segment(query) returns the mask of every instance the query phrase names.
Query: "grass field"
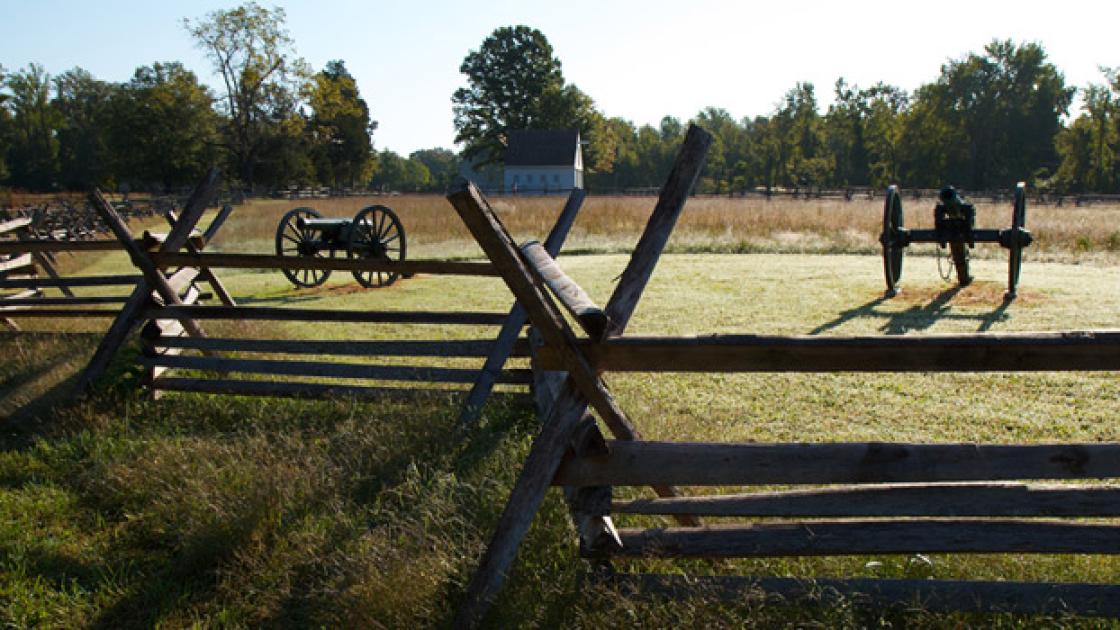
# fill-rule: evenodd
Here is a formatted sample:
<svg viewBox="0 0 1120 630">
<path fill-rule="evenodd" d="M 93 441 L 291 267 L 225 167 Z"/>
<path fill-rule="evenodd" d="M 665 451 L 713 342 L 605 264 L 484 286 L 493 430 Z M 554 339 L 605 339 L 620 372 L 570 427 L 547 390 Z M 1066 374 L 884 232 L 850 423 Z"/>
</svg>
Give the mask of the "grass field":
<svg viewBox="0 0 1120 630">
<path fill-rule="evenodd" d="M 446 625 L 482 550 L 536 429 L 530 409 L 506 403 L 488 407 L 480 427 L 464 432 L 455 427 L 457 397 L 440 392 L 411 403 L 306 402 L 176 395 L 152 403 L 136 389 L 135 349 L 119 358 L 100 396 L 81 404 L 65 403 L 66 386 L 97 343 L 96 334 L 55 334 L 58 322 L 28 322 L 44 333 L 0 335 L 0 412 L 6 415 L 0 463 L 0 619 L 11 626 L 294 626 L 403 627 Z M 1043 239 L 1046 210 L 1030 216 L 1041 246 L 1027 255 L 1018 301 L 1001 301 L 1007 266 L 1000 249 L 975 261 L 976 283 L 960 291 L 939 280 L 933 255 L 908 256 L 901 295 L 883 300 L 880 260 L 873 256 L 880 209 L 855 202 L 751 209 L 722 199 L 691 202 L 628 331 L 633 334 L 780 333 L 835 335 L 1120 328 L 1120 270 L 1107 243 L 1116 209 L 1082 209 L 1081 227 Z M 1120 382 L 1112 373 L 908 374 L 610 375 L 612 392 L 646 436 L 653 439 L 729 441 L 832 441 L 865 440 L 1029 442 L 1119 440 Z M 720 605 L 702 596 L 676 601 L 642 601 L 579 585 L 582 567 L 560 493 L 550 493 L 490 620 L 493 627 L 532 626 L 1034 627 L 1100 627 L 1101 620 L 931 614 L 920 610 L 874 612 L 847 601 L 823 607 L 752 603 Z M 1120 560 L 1090 556 L 864 557 L 672 563 L 652 560 L 619 565 L 642 570 L 720 574 L 1076 580 L 1120 583 Z M 293 290 L 278 272 L 226 270 L 220 276 L 244 303 L 368 309 L 506 310 L 511 300 L 497 279 L 420 276 L 379 291 L 357 291 L 351 277 L 338 275 L 318 290 Z M 592 199 L 562 264 L 598 301 L 606 301 L 652 200 Z M 382 198 L 399 210 L 417 257 L 477 256 L 449 206 L 435 197 Z M 354 339 L 482 336 L 464 328 L 331 325 L 313 330 L 293 325 L 241 326 L 226 330 L 251 335 Z M 264 202 L 237 209 L 216 245 L 227 251 L 269 251 L 276 220 L 292 203 Z M 506 199 L 496 203 L 518 237 L 542 236 L 560 202 Z M 349 216 L 371 200 L 315 201 L 328 215 Z M 78 265 L 91 274 L 128 268 L 115 254 Z M 844 216 L 842 233 L 826 227 L 835 216 Z"/>
</svg>

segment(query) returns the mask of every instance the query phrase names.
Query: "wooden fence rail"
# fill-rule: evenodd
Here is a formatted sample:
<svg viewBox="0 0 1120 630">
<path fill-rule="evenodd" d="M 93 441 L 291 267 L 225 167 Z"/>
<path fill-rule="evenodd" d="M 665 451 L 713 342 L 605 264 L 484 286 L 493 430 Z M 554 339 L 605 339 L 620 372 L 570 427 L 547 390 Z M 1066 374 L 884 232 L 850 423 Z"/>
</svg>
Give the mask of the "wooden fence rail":
<svg viewBox="0 0 1120 630">
<path fill-rule="evenodd" d="M 481 194 L 470 188 L 453 192 L 449 199 L 527 313 L 542 342 L 530 345 L 535 369 L 569 374 L 529 453 L 456 619 L 457 626 L 480 624 L 549 485 L 563 487 L 577 527 L 581 554 L 596 560 L 598 575 L 623 588 L 653 589 L 670 584 L 667 576 L 626 575 L 609 569 L 611 559 L 635 557 L 746 557 L 942 553 L 1119 554 L 1120 548 L 1120 485 L 1084 481 L 1120 479 L 1120 442 L 1024 444 L 776 443 L 719 444 L 646 442 L 611 397 L 601 375 L 613 371 L 664 372 L 953 372 L 1120 370 L 1120 331 L 1089 331 L 1001 334 L 859 337 L 716 335 L 689 337 L 625 337 L 621 336 L 670 234 L 678 212 L 661 213 L 669 197 L 677 197 L 682 205 L 695 180 L 683 177 L 676 167 L 607 306 L 601 310 L 549 254 L 533 243 L 518 249 Z M 890 603 L 926 598 L 945 608 L 995 611 L 1007 606 L 1035 612 L 1070 610 L 1091 615 L 1120 615 L 1117 585 L 854 580 L 821 580 L 847 597 Z M 615 528 L 611 516 L 615 513 L 695 518 L 701 516 L 749 518 L 751 522 L 701 526 Z M 709 578 L 735 598 L 760 585 L 793 594 L 804 587 L 778 578 Z M 708 134 L 692 127 L 676 164 L 702 164 L 708 143 L 695 140 Z M 673 487 L 811 486 L 685 497 Z M 598 322 L 582 325 L 589 338 L 576 339 L 552 300 L 559 302 L 577 319 L 592 313 Z M 659 497 L 614 500 L 613 486 L 653 486 Z M 593 421 L 581 419 L 589 403 L 617 439 L 604 441 Z M 1077 482 L 1039 485 L 1038 480 Z"/>
</svg>

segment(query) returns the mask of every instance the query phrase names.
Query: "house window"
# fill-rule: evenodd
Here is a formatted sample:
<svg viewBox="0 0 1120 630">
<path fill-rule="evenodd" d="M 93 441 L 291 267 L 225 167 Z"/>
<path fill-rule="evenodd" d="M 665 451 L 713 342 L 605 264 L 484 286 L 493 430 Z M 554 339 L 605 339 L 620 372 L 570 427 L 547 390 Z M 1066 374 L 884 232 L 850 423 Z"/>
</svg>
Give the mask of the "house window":
<svg viewBox="0 0 1120 630">
<path fill-rule="evenodd" d="M 559 183 L 559 178 L 558 174 L 553 174 L 553 183 Z"/>
<path fill-rule="evenodd" d="M 513 181 L 514 184 L 518 184 L 519 182 L 519 175 L 514 174 Z"/>
</svg>

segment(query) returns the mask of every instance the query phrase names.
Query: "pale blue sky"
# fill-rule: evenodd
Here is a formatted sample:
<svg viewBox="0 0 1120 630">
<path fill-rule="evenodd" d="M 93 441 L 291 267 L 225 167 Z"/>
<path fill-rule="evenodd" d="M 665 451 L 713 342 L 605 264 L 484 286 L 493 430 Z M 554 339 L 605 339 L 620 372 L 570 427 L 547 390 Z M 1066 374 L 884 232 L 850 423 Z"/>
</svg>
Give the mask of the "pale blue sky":
<svg viewBox="0 0 1120 630">
<path fill-rule="evenodd" d="M 562 62 L 566 79 L 592 96 L 605 114 L 654 125 L 665 114 L 688 120 L 707 104 L 725 108 L 736 117 L 768 113 L 796 80 L 814 82 L 822 108 L 831 101 L 832 84 L 840 76 L 863 86 L 881 80 L 910 90 L 935 78 L 942 63 L 980 49 L 993 38 L 1041 42 L 1071 86 L 1102 81 L 1097 65 L 1120 66 L 1116 36 L 1120 3 L 1107 1 L 1019 2 L 940 1 L 914 2 L 769 2 L 764 5 L 716 0 L 663 1 L 557 0 L 550 2 L 500 0 L 479 2 L 419 1 L 297 0 L 273 3 L 284 7 L 298 53 L 319 70 L 329 59 L 344 59 L 380 126 L 374 135 L 375 146 L 406 154 L 418 148 L 454 145 L 450 94 L 464 83 L 457 66 L 496 27 L 523 23 L 544 31 Z M 126 81 L 137 66 L 178 59 L 214 89 L 220 84 L 182 27 L 182 17 L 199 17 L 214 9 L 235 7 L 237 2 L 163 0 L 38 1 L 0 0 L 0 64 L 11 70 L 38 61 L 53 75 L 79 65 L 103 80 Z"/>
</svg>

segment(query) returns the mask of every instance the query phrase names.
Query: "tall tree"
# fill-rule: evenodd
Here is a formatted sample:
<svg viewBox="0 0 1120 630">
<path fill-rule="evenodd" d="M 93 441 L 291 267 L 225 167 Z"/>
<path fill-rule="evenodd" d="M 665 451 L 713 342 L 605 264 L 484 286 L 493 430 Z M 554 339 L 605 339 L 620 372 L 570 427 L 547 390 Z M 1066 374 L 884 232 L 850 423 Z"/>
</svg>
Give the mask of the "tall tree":
<svg viewBox="0 0 1120 630">
<path fill-rule="evenodd" d="M 464 156 L 469 159 L 478 158 L 478 165 L 499 164 L 503 161 L 507 140 L 507 130 L 533 127 L 539 113 L 541 96 L 550 90 L 562 89 L 564 84 L 560 63 L 546 37 L 539 30 L 520 25 L 499 28 L 486 38 L 478 50 L 469 52 L 460 66 L 460 72 L 467 76 L 468 85 L 455 91 L 452 97 L 457 143 L 465 143 Z"/>
<path fill-rule="evenodd" d="M 219 117 L 211 107 L 213 98 L 207 87 L 199 83 L 195 74 L 176 61 L 137 68 L 131 80 L 121 86 L 113 100 L 110 139 L 119 179 L 136 189 L 141 188 L 169 190 L 194 183 L 217 159 Z"/>
<path fill-rule="evenodd" d="M 211 60 L 224 85 L 219 109 L 226 116 L 224 142 L 242 183 L 251 188 L 255 181 L 256 169 L 264 157 L 265 147 L 274 152 L 277 144 L 293 140 L 288 128 L 296 124 L 292 119 L 297 115 L 298 95 L 309 74 L 306 63 L 295 55 L 293 41 L 285 28 L 286 14 L 282 8 L 267 9 L 253 1 L 233 9 L 214 11 L 197 20 L 184 19 L 184 26 Z M 277 165 L 275 161 L 271 168 L 275 173 Z"/>
<path fill-rule="evenodd" d="M 1018 46 L 1009 41 L 993 41 L 985 47 L 983 54 L 973 54 L 943 66 L 938 81 L 917 91 L 913 108 L 917 116 L 908 127 L 908 142 L 937 139 L 928 137 L 933 130 L 947 134 L 957 146 L 943 146 L 938 160 L 950 159 L 943 167 L 948 179 L 959 185 L 975 189 L 1006 186 L 1017 180 L 1030 178 L 1039 167 L 1055 168 L 1058 162 L 1053 140 L 1061 126 L 1061 119 L 1067 112 L 1074 90 L 1065 86 L 1062 74 L 1049 62 L 1041 45 L 1029 43 Z M 930 152 L 911 144 L 917 154 Z M 916 164 L 914 170 L 920 170 L 924 165 Z"/>
<path fill-rule="evenodd" d="M 355 81 L 341 60 L 329 61 L 325 69 L 314 76 L 308 87 L 308 102 L 313 112 L 309 121 L 309 131 L 312 135 L 316 156 L 315 161 L 319 180 L 337 187 L 354 185 L 368 180 L 373 172 L 374 161 L 371 134 L 378 124 L 370 119 L 369 108 L 360 95 Z"/>
<path fill-rule="evenodd" d="M 13 132 L 12 126 L 11 115 L 8 108 L 8 95 L 0 90 L 0 184 L 4 183 L 9 179 L 10 175 L 7 165 L 7 157 L 11 141 L 11 136 Z M 6 85 L 6 69 L 0 64 L 0 89 Z"/>
<path fill-rule="evenodd" d="M 96 79 L 87 71 L 80 68 L 75 68 L 54 78 L 56 95 L 52 103 L 58 114 L 59 126 L 57 133 L 59 145 L 59 181 L 64 188 L 70 190 L 83 190 L 100 185 L 105 185 L 111 174 L 111 158 L 108 140 L 111 114 L 110 103 L 117 86 Z"/>
<path fill-rule="evenodd" d="M 50 104 L 50 77 L 41 65 L 31 63 L 26 69 L 18 71 L 6 78 L 6 84 L 11 93 L 10 102 L 13 115 L 11 145 L 8 152 L 8 164 L 11 172 L 10 180 L 13 186 L 42 191 L 49 190 L 56 186 L 58 170 L 58 140 L 55 133 L 60 123 L 58 113 Z"/>
</svg>

